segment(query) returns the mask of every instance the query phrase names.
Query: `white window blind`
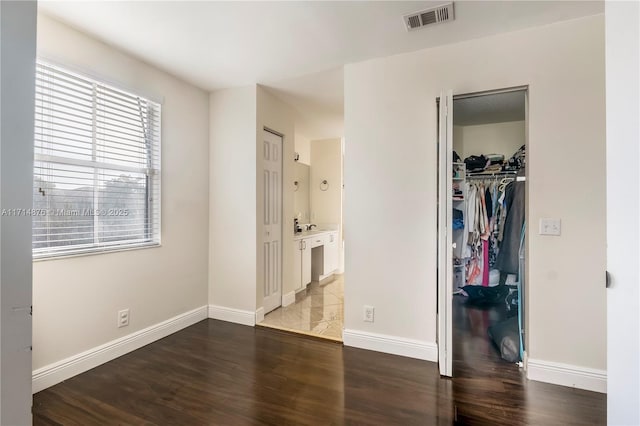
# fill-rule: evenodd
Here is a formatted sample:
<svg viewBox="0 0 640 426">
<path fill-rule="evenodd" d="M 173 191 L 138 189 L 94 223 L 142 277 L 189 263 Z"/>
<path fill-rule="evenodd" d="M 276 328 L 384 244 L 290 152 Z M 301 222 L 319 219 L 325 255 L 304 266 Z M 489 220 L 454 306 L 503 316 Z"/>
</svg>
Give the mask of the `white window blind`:
<svg viewBox="0 0 640 426">
<path fill-rule="evenodd" d="M 38 61 L 36 71 L 36 94 L 33 211 L 33 258 L 120 249 L 160 243 L 160 146 L 161 112 L 160 105 L 149 100 L 55 66 Z"/>
</svg>

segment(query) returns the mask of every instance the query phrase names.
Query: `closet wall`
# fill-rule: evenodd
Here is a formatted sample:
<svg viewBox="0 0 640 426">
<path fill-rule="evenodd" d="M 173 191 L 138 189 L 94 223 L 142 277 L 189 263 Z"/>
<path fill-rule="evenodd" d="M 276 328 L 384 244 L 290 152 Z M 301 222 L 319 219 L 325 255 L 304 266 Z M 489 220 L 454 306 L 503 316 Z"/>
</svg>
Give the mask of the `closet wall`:
<svg viewBox="0 0 640 426">
<path fill-rule="evenodd" d="M 525 121 L 513 121 L 511 122 L 490 123 L 484 124 L 463 126 L 454 124 L 453 129 L 453 148 L 460 156 L 463 159 L 471 155 L 475 155 L 491 153 L 502 154 L 508 158 L 525 143 L 524 141 Z"/>
<path fill-rule="evenodd" d="M 563 371 L 590 371 L 591 382 L 600 386 L 606 366 L 606 294 L 602 279 L 605 268 L 605 151 L 604 20 L 601 15 L 409 53 L 345 65 L 345 227 L 349 246 L 345 268 L 350 285 L 345 288 L 345 345 L 362 346 L 366 336 L 386 337 L 376 348 L 400 353 L 411 341 L 412 355 L 437 360 L 436 332 L 437 208 L 437 98 L 446 87 L 460 94 L 506 87 L 529 85 L 528 133 L 529 137 L 528 168 L 529 219 L 533 230 L 529 236 L 527 265 L 530 285 L 528 318 L 529 372 L 534 358 L 539 368 L 558 376 L 552 367 L 560 363 L 572 367 Z M 562 235 L 556 238 L 537 234 L 539 218 L 554 217 L 562 219 Z M 362 305 L 376 306 L 375 323 L 362 322 Z M 573 191 L 558 182 L 579 182 L 589 190 Z M 580 155 L 580 167 L 570 167 L 567 161 Z"/>
</svg>

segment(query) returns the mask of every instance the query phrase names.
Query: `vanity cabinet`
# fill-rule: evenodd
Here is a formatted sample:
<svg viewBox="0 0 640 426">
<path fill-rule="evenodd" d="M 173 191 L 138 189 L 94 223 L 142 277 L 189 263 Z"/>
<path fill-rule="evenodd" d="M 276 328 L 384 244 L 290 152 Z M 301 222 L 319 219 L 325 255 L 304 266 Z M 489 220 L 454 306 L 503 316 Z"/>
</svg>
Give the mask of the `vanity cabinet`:
<svg viewBox="0 0 640 426">
<path fill-rule="evenodd" d="M 293 242 L 294 257 L 293 261 L 294 273 L 294 290 L 297 292 L 305 288 L 312 280 L 317 281 L 321 281 L 330 276 L 338 270 L 339 266 L 339 244 L 338 231 L 308 231 L 301 235 L 296 236 Z"/>
<path fill-rule="evenodd" d="M 311 282 L 311 253 L 313 238 L 294 240 L 294 290 L 298 291 L 302 289 Z"/>
<path fill-rule="evenodd" d="M 339 253 L 338 232 L 332 232 L 325 236 L 324 255 L 324 274 L 332 273 L 338 269 L 339 265 Z"/>
<path fill-rule="evenodd" d="M 321 281 L 331 276 L 338 268 L 339 259 L 338 232 L 336 231 L 330 231 L 316 237 L 313 243 L 314 250 L 312 252 L 312 280 L 317 281 Z"/>
</svg>

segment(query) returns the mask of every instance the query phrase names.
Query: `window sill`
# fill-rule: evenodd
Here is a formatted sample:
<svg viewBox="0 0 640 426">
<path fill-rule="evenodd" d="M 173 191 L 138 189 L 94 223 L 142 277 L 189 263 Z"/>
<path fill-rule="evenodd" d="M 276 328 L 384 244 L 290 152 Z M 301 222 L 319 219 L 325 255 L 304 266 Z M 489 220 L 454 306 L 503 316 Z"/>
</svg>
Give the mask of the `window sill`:
<svg viewBox="0 0 640 426">
<path fill-rule="evenodd" d="M 129 251 L 162 247 L 161 243 L 143 243 L 134 246 L 118 247 L 106 247 L 99 249 L 83 251 L 62 253 L 59 254 L 33 255 L 32 262 L 38 262 L 56 260 L 60 260 L 72 258 L 99 255 Z"/>
</svg>

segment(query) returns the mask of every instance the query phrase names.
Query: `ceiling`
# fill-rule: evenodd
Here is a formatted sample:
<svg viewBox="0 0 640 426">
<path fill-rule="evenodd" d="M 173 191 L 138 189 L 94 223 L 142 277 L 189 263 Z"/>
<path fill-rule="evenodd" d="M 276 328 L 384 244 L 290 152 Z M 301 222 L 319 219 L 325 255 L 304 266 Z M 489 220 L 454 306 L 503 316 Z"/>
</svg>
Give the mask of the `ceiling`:
<svg viewBox="0 0 640 426">
<path fill-rule="evenodd" d="M 525 118 L 525 91 L 509 92 L 454 99 L 454 105 L 453 114 L 454 120 L 453 124 L 463 126 L 475 125 L 516 121 L 523 121 Z"/>
<path fill-rule="evenodd" d="M 314 117 L 318 114 L 328 121 L 342 114 L 342 67 L 349 63 L 406 52 L 579 17 L 603 13 L 603 2 L 579 1 L 554 2 L 536 1 L 455 1 L 455 21 L 410 32 L 405 31 L 402 15 L 442 4 L 447 0 L 437 1 L 305 1 L 263 2 L 151 1 L 39 1 L 39 9 L 45 13 L 101 40 L 169 72 L 206 90 L 211 90 L 259 83 L 269 87 L 297 109 L 308 109 L 303 115 Z M 308 129 L 326 126 L 317 121 Z"/>
</svg>

